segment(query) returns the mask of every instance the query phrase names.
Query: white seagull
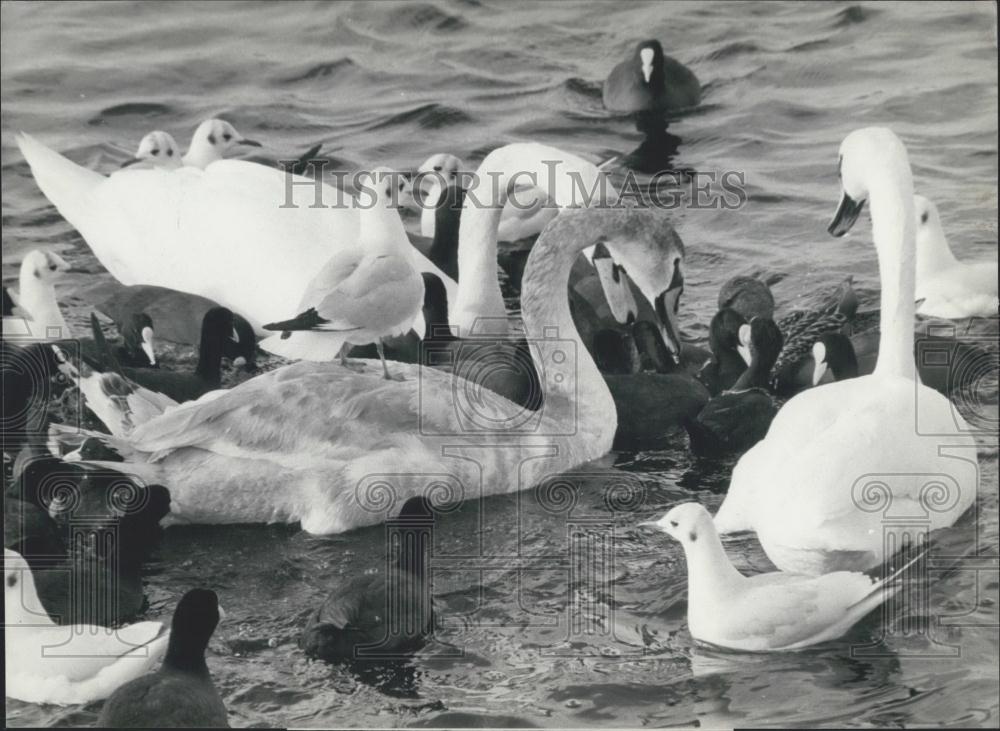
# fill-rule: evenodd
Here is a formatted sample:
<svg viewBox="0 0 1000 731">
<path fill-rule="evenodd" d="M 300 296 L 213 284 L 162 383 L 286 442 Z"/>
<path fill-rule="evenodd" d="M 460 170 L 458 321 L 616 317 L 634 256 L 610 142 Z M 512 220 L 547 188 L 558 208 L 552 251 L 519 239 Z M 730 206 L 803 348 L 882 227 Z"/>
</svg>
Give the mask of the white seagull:
<svg viewBox="0 0 1000 731">
<path fill-rule="evenodd" d="M 223 159 L 226 152 L 238 145 L 261 147 L 261 143 L 244 137 L 229 123 L 220 119 L 210 119 L 201 123 L 197 128 L 193 136 L 188 150 L 182 158 L 182 165 L 204 169 L 213 162 Z"/>
<path fill-rule="evenodd" d="M 166 169 L 176 169 L 183 165 L 179 146 L 174 138 L 167 132 L 156 130 L 145 135 L 141 140 L 134 157 L 122 163 L 121 168 L 132 167 L 142 162 L 151 167 Z"/>
<path fill-rule="evenodd" d="M 862 573 L 842 571 L 816 576 L 789 573 L 778 571 L 746 577 L 735 568 L 726 555 L 710 516 L 704 507 L 696 503 L 685 503 L 672 508 L 658 521 L 648 523 L 679 541 L 684 549 L 688 571 L 688 626 L 693 639 L 732 650 L 755 652 L 796 650 L 840 638 L 855 624 L 899 590 L 898 578 L 909 563 L 884 580 L 878 581 Z"/>
<path fill-rule="evenodd" d="M 995 317 L 998 313 L 998 265 L 996 261 L 964 262 L 955 257 L 945 237 L 937 208 L 933 202 L 917 194 L 914 198 L 916 219 L 916 287 L 917 313 L 926 316 L 953 319 L 973 317 Z"/>
<path fill-rule="evenodd" d="M 299 305 L 299 314 L 289 320 L 267 324 L 264 329 L 284 332 L 261 341 L 260 348 L 284 356 L 281 345 L 291 331 L 305 330 L 328 333 L 341 344 L 340 355 L 341 364 L 347 366 L 346 353 L 351 345 L 376 344 L 386 380 L 391 378 L 385 361 L 382 338 L 408 333 L 411 328 L 424 333 L 422 312 L 424 289 L 423 279 L 415 264 L 414 248 L 410 244 L 396 207 L 400 196 L 408 192 L 408 185 L 399 174 L 384 167 L 371 171 L 358 202 L 362 214 L 357 244 L 354 248 L 338 251 L 310 283 Z M 296 352 L 297 357 L 308 359 L 308 354 Z"/>
</svg>

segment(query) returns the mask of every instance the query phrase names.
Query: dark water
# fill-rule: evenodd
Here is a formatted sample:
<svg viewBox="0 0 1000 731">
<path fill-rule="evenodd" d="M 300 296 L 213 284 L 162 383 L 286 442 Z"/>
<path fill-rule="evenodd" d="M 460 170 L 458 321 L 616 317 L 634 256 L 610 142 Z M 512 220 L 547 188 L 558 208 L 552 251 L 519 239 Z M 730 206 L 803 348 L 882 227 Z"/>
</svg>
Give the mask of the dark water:
<svg viewBox="0 0 1000 731">
<path fill-rule="evenodd" d="M 3 281 L 14 279 L 21 254 L 48 245 L 96 274 L 71 276 L 59 291 L 74 326 L 89 315 L 86 287 L 107 277 L 76 233 L 46 204 L 16 148 L 12 133 L 23 128 L 82 162 L 110 172 L 151 128 L 172 131 L 184 145 L 199 120 L 218 115 L 267 145 L 265 155 L 284 158 L 322 140 L 345 169 L 382 164 L 411 169 L 433 152 L 450 151 L 473 163 L 501 143 L 535 139 L 597 160 L 634 150 L 642 139 L 630 120 L 608 118 L 601 107 L 600 82 L 636 39 L 652 36 L 696 71 L 705 88 L 702 108 L 670 124 L 681 143 L 673 165 L 695 171 L 744 173 L 750 200 L 741 210 L 679 208 L 675 223 L 689 251 L 682 321 L 689 336 L 703 340 L 720 283 L 733 274 L 765 271 L 786 276 L 774 289 L 780 312 L 810 304 L 851 273 L 866 305 L 877 304 L 877 266 L 865 223 L 846 240 L 829 239 L 824 229 L 837 202 L 836 154 L 842 136 L 861 125 L 889 124 L 909 147 L 918 191 L 937 201 L 951 245 L 962 258 L 997 256 L 997 78 L 995 6 L 989 3 L 919 4 L 516 4 L 469 1 L 406 4 L 114 4 L 6 3 L 2 6 Z M 183 590 L 204 582 L 217 589 L 228 614 L 211 647 L 209 663 L 237 725 L 349 726 L 470 725 L 606 726 L 851 725 L 997 725 L 997 452 L 995 440 L 983 440 L 979 510 L 937 538 L 924 618 L 936 619 L 931 638 L 897 630 L 903 616 L 873 617 L 834 647 L 771 656 L 734 656 L 694 647 L 685 625 L 685 573 L 679 545 L 640 533 L 631 526 L 681 500 L 699 499 L 716 509 L 729 471 L 693 464 L 679 437 L 676 448 L 656 453 L 611 456 L 577 475 L 574 506 L 535 491 L 467 504 L 440 519 L 435 546 L 435 592 L 443 607 L 439 638 L 416 660 L 405 693 L 362 683 L 345 670 L 305 661 L 294 643 L 307 611 L 323 598 L 330 580 L 382 565 L 382 527 L 319 540 L 288 527 L 171 528 L 148 572 L 149 617 L 167 617 Z M 98 707 L 59 709 L 7 701 L 8 725 L 89 724 Z M 569 525 L 590 526 L 603 557 L 595 580 L 582 581 L 569 557 Z M 744 572 L 769 568 L 759 545 L 745 539 L 727 545 Z M 887 632 L 881 656 L 852 656 L 849 644 L 864 644 Z M 633 502 L 616 499 L 613 484 L 631 479 Z M 642 656 L 642 624 L 656 651 Z M 953 557 L 978 555 L 980 571 Z"/>
</svg>

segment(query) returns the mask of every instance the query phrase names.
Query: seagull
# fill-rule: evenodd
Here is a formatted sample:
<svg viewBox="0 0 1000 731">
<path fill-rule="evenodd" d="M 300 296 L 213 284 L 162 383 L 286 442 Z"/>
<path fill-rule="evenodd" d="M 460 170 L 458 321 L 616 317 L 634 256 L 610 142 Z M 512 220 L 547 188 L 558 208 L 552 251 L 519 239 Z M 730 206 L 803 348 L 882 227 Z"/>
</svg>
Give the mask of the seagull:
<svg viewBox="0 0 1000 731">
<path fill-rule="evenodd" d="M 265 330 L 281 331 L 282 335 L 269 337 L 260 344 L 263 349 L 283 356 L 282 342 L 293 331 L 306 330 L 325 332 L 344 343 L 340 351 L 340 363 L 346 367 L 351 367 L 346 358 L 350 345 L 376 344 L 386 380 L 392 380 L 384 357 L 383 338 L 407 333 L 411 328 L 424 333 L 423 315 L 424 283 L 416 265 L 414 253 L 395 205 L 408 187 L 397 173 L 386 168 L 378 168 L 369 173 L 372 187 L 362 184 L 361 197 L 370 201 L 359 200 L 361 219 L 357 245 L 337 252 L 313 279 L 300 303 L 300 313 L 291 319 L 264 325 Z"/>
<path fill-rule="evenodd" d="M 225 152 L 237 145 L 261 147 L 261 143 L 244 137 L 228 122 L 220 119 L 210 119 L 201 123 L 197 128 L 193 136 L 188 150 L 182 158 L 182 165 L 204 169 L 211 163 L 223 158 Z"/>
<path fill-rule="evenodd" d="M 889 577 L 879 581 L 859 572 L 841 571 L 815 576 L 776 571 L 747 577 L 738 572 L 726 555 L 710 515 L 701 504 L 685 503 L 672 508 L 658 521 L 640 524 L 653 526 L 678 540 L 683 545 L 688 567 L 688 627 L 693 638 L 701 642 L 738 651 L 761 652 L 797 650 L 839 638 L 870 612 L 900 590 L 897 578 L 918 559 L 912 560 Z"/>
<path fill-rule="evenodd" d="M 167 132 L 156 130 L 147 134 L 142 138 L 134 156 L 121 164 L 121 168 L 131 167 L 143 162 L 145 167 L 172 169 L 180 168 L 182 164 L 180 149 L 175 139 Z"/>
</svg>

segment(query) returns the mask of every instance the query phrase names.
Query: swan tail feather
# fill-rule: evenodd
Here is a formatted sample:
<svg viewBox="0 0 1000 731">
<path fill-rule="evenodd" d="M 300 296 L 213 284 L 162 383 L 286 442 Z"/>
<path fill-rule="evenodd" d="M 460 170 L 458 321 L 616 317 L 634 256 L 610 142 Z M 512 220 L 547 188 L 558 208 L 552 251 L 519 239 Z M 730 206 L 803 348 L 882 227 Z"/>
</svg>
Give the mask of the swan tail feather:
<svg viewBox="0 0 1000 731">
<path fill-rule="evenodd" d="M 81 217 L 87 215 L 89 204 L 89 193 L 105 180 L 105 176 L 81 166 L 43 144 L 29 134 L 22 132 L 15 139 L 31 170 L 36 182 L 46 197 L 57 209 L 64 218 L 76 227 Z"/>
</svg>

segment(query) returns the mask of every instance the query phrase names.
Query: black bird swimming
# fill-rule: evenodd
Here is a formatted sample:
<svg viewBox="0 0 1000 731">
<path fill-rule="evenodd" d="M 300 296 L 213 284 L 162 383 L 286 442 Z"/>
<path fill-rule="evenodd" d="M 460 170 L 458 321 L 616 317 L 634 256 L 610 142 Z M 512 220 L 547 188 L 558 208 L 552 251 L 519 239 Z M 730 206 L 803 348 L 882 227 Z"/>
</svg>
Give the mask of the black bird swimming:
<svg viewBox="0 0 1000 731">
<path fill-rule="evenodd" d="M 664 54 L 659 40 L 648 40 L 639 43 L 628 59 L 616 65 L 604 83 L 603 92 L 603 104 L 609 111 L 623 113 L 635 113 L 653 111 L 673 111 L 696 106 L 700 103 L 701 87 L 694 73 L 678 61 Z"/>
<path fill-rule="evenodd" d="M 692 452 L 699 456 L 717 456 L 742 453 L 764 438 L 777 411 L 777 405 L 767 390 L 771 369 L 782 347 L 782 334 L 773 320 L 758 317 L 740 328 L 740 340 L 748 343 L 751 356 L 750 364 L 731 389 L 711 399 L 697 416 L 684 422 L 684 427 L 688 433 Z"/>
<path fill-rule="evenodd" d="M 434 618 L 430 577 L 427 570 L 427 560 L 433 541 L 434 511 L 429 499 L 419 496 L 408 499 L 397 518 L 387 521 L 390 568 L 373 575 L 362 575 L 334 588 L 327 599 L 310 617 L 299 642 L 307 656 L 331 662 L 395 659 L 409 655 L 421 647 L 433 628 Z"/>
<path fill-rule="evenodd" d="M 731 308 L 723 308 L 714 315 L 709 328 L 709 344 L 712 356 L 698 373 L 698 378 L 706 387 L 711 395 L 715 396 L 732 387 L 747 368 L 747 362 L 739 353 L 739 329 L 747 323 L 743 316 Z"/>
<path fill-rule="evenodd" d="M 159 670 L 134 679 L 117 689 L 105 702 L 97 722 L 97 727 L 114 728 L 228 728 L 228 712 L 213 681 L 205 660 L 205 650 L 220 620 L 220 610 L 216 593 L 207 589 L 192 589 L 183 596 L 174 612 L 166 655 Z"/>
<path fill-rule="evenodd" d="M 161 369 L 145 369 L 122 367 L 117 370 L 129 380 L 152 391 L 164 394 L 180 403 L 198 398 L 209 391 L 221 388 L 221 361 L 227 344 L 235 342 L 238 338 L 234 330 L 234 317 L 231 311 L 220 306 L 209 310 L 203 317 L 197 367 L 193 373 L 183 373 Z M 91 319 L 95 342 L 104 340 L 96 317 L 92 315 Z M 109 358 L 99 365 L 106 370 L 114 368 L 114 358 Z"/>
</svg>

